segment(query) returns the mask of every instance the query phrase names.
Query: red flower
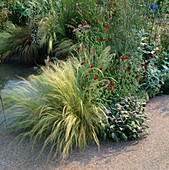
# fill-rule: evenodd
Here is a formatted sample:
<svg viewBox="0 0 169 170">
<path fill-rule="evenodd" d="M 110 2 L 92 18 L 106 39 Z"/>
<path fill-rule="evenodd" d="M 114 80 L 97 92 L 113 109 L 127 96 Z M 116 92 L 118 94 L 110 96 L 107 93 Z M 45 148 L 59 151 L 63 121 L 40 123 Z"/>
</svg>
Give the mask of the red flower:
<svg viewBox="0 0 169 170">
<path fill-rule="evenodd" d="M 98 4 L 98 2 L 95 3 Z"/>
<path fill-rule="evenodd" d="M 93 64 L 91 62 L 91 67 L 89 68 L 93 68 Z"/>
<path fill-rule="evenodd" d="M 143 76 L 143 74 L 140 75 Z"/>
<path fill-rule="evenodd" d="M 94 80 L 98 79 L 98 77 L 95 77 Z"/>
<path fill-rule="evenodd" d="M 98 69 L 102 70 L 104 68 L 101 67 Z"/>
<path fill-rule="evenodd" d="M 148 77 L 150 76 L 146 75 L 147 78 L 150 78 Z"/>
<path fill-rule="evenodd" d="M 130 74 L 130 69 L 125 70 L 128 71 Z"/>
<path fill-rule="evenodd" d="M 114 90 L 111 88 L 110 89 L 113 93 Z"/>
<path fill-rule="evenodd" d="M 115 83 L 111 83 L 112 86 L 115 87 Z"/>
<path fill-rule="evenodd" d="M 107 80 L 105 80 L 109 83 L 111 81 Z"/>
<path fill-rule="evenodd" d="M 145 68 L 144 70 L 143 68 L 142 70 L 146 72 Z"/>
<path fill-rule="evenodd" d="M 113 24 L 109 24 L 112 26 L 113 26 Z"/>
<path fill-rule="evenodd" d="M 82 62 L 81 65 L 85 64 L 85 62 Z"/>
<path fill-rule="evenodd" d="M 97 50 L 92 51 L 95 53 L 96 51 Z"/>
<path fill-rule="evenodd" d="M 109 87 L 111 86 L 107 84 L 106 86 Z"/>
<path fill-rule="evenodd" d="M 135 61 L 136 64 L 139 64 L 137 63 L 139 62 Z"/>
<path fill-rule="evenodd" d="M 84 77 L 88 77 L 89 75 L 88 74 Z"/>
<path fill-rule="evenodd" d="M 149 57 L 147 58 L 151 59 L 153 58 Z"/>
<path fill-rule="evenodd" d="M 116 67 L 113 69 L 118 70 L 118 68 Z"/>
<path fill-rule="evenodd" d="M 102 25 L 106 28 L 109 28 L 109 26 L 107 25 Z"/>
<path fill-rule="evenodd" d="M 99 42 L 101 41 L 103 40 L 99 40 Z"/>
<path fill-rule="evenodd" d="M 125 60 L 125 59 L 124 55 L 122 58 L 121 56 L 121 60 Z"/>
<path fill-rule="evenodd" d="M 104 32 L 108 32 L 110 30 L 104 30 Z"/>
<path fill-rule="evenodd" d="M 129 59 L 129 57 L 125 57 L 125 59 Z"/>
<path fill-rule="evenodd" d="M 85 23 L 81 23 L 85 26 L 87 24 Z"/>
<path fill-rule="evenodd" d="M 137 73 L 140 74 L 140 73 L 137 69 Z"/>
<path fill-rule="evenodd" d="M 113 63 L 116 64 L 118 63 Z"/>
<path fill-rule="evenodd" d="M 75 43 L 71 43 L 70 46 L 73 46 L 74 44 Z"/>
<path fill-rule="evenodd" d="M 132 84 L 132 82 L 129 83 Z"/>
<path fill-rule="evenodd" d="M 142 83 L 143 79 L 141 78 L 139 78 Z"/>
<path fill-rule="evenodd" d="M 51 62 L 50 58 L 47 62 Z"/>
<path fill-rule="evenodd" d="M 151 66 L 153 65 L 151 64 L 150 64 Z"/>
<path fill-rule="evenodd" d="M 143 63 L 140 64 L 143 66 L 145 66 L 145 64 Z"/>
<path fill-rule="evenodd" d="M 92 73 L 90 70 L 89 73 Z"/>
<path fill-rule="evenodd" d="M 79 47 L 78 46 L 77 51 L 81 51 L 81 48 Z"/>
<path fill-rule="evenodd" d="M 105 38 L 101 41 L 107 41 L 107 39 Z"/>
</svg>

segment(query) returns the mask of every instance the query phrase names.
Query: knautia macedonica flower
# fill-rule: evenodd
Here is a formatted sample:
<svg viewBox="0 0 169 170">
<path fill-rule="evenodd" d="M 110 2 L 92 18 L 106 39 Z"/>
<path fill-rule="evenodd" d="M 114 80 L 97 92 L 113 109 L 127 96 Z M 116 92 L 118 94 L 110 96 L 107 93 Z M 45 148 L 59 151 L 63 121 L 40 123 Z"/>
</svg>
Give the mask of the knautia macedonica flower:
<svg viewBox="0 0 169 170">
<path fill-rule="evenodd" d="M 98 77 L 95 77 L 94 80 L 98 79 Z"/>
<path fill-rule="evenodd" d="M 115 83 L 111 83 L 111 84 L 114 88 L 116 84 Z"/>
</svg>

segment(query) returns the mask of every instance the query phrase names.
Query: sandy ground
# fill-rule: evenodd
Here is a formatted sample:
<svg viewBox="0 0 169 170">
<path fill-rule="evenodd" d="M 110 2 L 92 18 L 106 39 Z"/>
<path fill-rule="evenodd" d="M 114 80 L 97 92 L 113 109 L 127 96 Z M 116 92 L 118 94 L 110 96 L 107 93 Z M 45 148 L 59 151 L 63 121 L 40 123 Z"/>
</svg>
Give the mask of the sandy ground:
<svg viewBox="0 0 169 170">
<path fill-rule="evenodd" d="M 76 150 L 65 161 L 57 160 L 50 160 L 50 162 L 46 163 L 47 155 L 49 150 L 47 148 L 41 157 L 37 161 L 36 158 L 37 154 L 42 146 L 42 143 L 40 143 L 35 147 L 34 154 L 31 154 L 31 146 L 29 140 L 30 139 L 26 139 L 19 149 L 14 153 L 15 146 L 8 150 L 9 143 L 17 136 L 13 135 L 0 135 L 0 170 L 39 170 L 70 169 L 78 170 L 87 169 L 95 169 L 126 170 L 130 169 L 133 170 L 137 169 L 142 170 L 169 170 L 169 96 L 165 95 L 163 96 L 158 96 L 150 100 L 150 101 L 147 105 L 147 112 L 152 121 L 149 124 L 150 135 L 144 139 L 137 141 L 123 141 L 116 143 L 111 140 L 105 142 L 101 142 L 100 152 L 99 153 L 96 144 L 90 144 L 83 153 Z"/>
</svg>

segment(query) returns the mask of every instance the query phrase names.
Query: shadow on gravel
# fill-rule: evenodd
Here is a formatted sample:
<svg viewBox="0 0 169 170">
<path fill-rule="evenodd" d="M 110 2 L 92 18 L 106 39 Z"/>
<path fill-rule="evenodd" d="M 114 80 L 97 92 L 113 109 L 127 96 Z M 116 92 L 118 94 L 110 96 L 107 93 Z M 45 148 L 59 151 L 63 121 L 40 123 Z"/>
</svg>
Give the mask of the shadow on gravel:
<svg viewBox="0 0 169 170">
<path fill-rule="evenodd" d="M 73 153 L 66 159 L 62 161 L 62 160 L 58 154 L 55 160 L 52 156 L 50 160 L 51 161 L 47 162 L 48 153 L 50 152 L 50 148 L 48 147 L 44 150 L 43 154 L 38 158 L 40 159 L 36 159 L 42 147 L 42 141 L 39 141 L 37 145 L 35 145 L 34 150 L 32 155 L 31 148 L 32 150 L 31 144 L 29 138 L 26 138 L 18 149 L 17 151 L 16 149 L 16 145 L 12 145 L 9 150 L 9 146 L 10 142 L 17 136 L 12 134 L 2 135 L 1 133 L 0 138 L 0 167 L 6 169 L 13 167 L 17 168 L 26 169 L 43 169 L 45 168 L 52 169 L 56 168 L 60 166 L 67 166 L 73 162 L 77 162 L 76 163 L 81 165 L 86 166 L 88 165 L 90 161 L 97 157 L 96 162 L 96 163 L 102 161 L 106 164 L 111 161 L 111 158 L 119 155 L 123 153 L 132 152 L 136 151 L 137 150 L 132 150 L 131 151 L 130 146 L 138 145 L 139 141 L 121 141 L 117 143 L 111 140 L 103 141 L 100 144 L 100 151 L 98 151 L 97 145 L 93 143 L 91 143 L 86 147 L 85 151 L 82 151 L 82 152 L 77 149 L 73 150 Z"/>
</svg>

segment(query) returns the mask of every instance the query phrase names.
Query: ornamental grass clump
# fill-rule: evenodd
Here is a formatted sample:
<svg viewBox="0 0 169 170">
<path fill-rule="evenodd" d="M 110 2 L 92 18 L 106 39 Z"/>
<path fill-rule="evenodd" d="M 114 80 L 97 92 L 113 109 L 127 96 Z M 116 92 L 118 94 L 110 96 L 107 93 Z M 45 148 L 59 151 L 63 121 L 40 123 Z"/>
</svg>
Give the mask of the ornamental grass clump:
<svg viewBox="0 0 169 170">
<path fill-rule="evenodd" d="M 99 148 L 99 143 L 98 134 L 102 131 L 102 127 L 100 123 L 104 118 L 104 111 L 102 110 L 102 106 L 94 101 L 94 92 L 95 94 L 94 83 L 90 86 L 86 86 L 86 88 L 80 89 L 81 86 L 77 80 L 78 69 L 81 65 L 76 59 L 76 69 L 72 66 L 71 61 L 54 63 L 48 62 L 46 67 L 42 68 L 43 71 L 41 75 L 35 76 L 29 81 L 24 82 L 24 86 L 21 84 L 12 90 L 6 91 L 3 101 L 4 107 L 6 114 L 12 114 L 13 122 L 7 126 L 11 127 L 12 125 L 14 131 L 20 133 L 15 140 L 21 143 L 25 137 L 29 136 L 34 145 L 38 139 L 42 139 L 44 141 L 42 149 L 39 155 L 41 154 L 47 145 L 50 145 L 51 150 L 50 151 L 49 156 L 54 152 L 54 156 L 61 152 L 64 159 L 75 146 L 83 150 L 89 140 L 95 141 Z"/>
</svg>

